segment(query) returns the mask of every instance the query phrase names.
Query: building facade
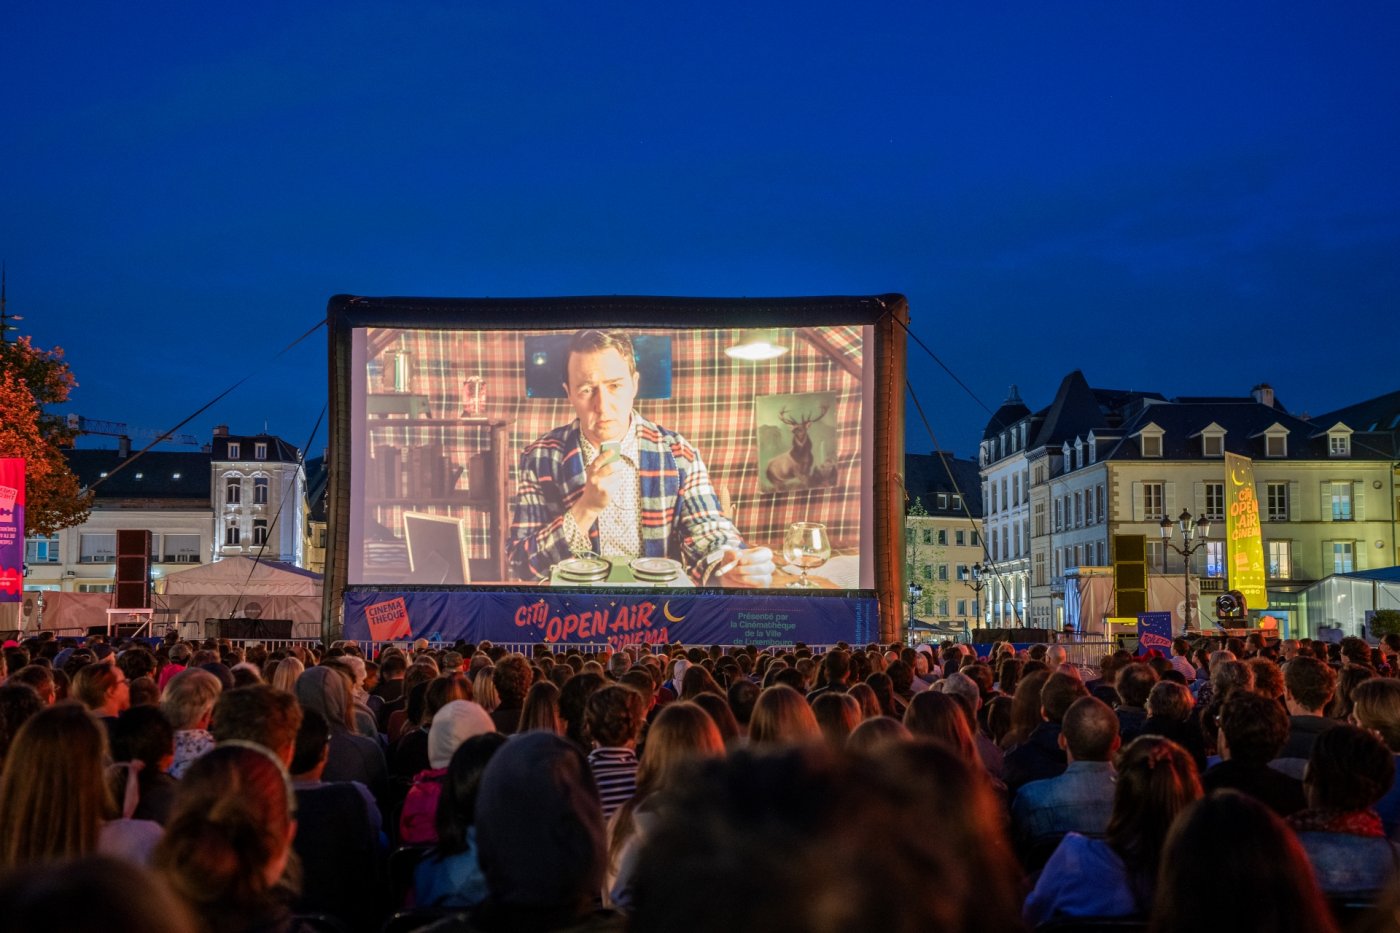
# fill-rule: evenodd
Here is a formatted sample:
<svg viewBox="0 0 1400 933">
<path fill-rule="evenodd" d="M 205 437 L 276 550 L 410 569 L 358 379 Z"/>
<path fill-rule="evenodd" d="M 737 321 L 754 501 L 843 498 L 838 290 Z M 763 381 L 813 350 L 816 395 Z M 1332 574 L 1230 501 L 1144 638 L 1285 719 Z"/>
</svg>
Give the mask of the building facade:
<svg viewBox="0 0 1400 933">
<path fill-rule="evenodd" d="M 306 491 L 299 450 L 279 438 L 267 434 L 232 436 L 224 425 L 215 429 L 211 453 L 211 472 L 216 556 L 245 555 L 302 565 L 304 557 Z"/>
<path fill-rule="evenodd" d="M 976 462 L 943 454 L 924 455 L 910 454 L 905 456 L 906 513 L 905 520 L 905 582 L 919 584 L 921 597 L 913 603 L 905 593 L 905 620 L 907 625 L 911 608 L 914 618 L 933 625 L 944 634 L 964 633 L 981 626 L 986 610 L 971 568 L 985 561 L 981 519 L 982 509 Z"/>
<path fill-rule="evenodd" d="M 1187 598 L 1185 559 L 1164 542 L 1161 521 L 1177 521 L 1183 511 L 1212 523 L 1211 533 L 1191 558 L 1190 575 L 1207 609 L 1212 595 L 1230 590 L 1228 550 L 1224 535 L 1226 492 L 1225 453 L 1252 458 L 1263 532 L 1270 605 L 1249 607 L 1287 613 L 1295 632 L 1311 632 L 1323 621 L 1307 619 L 1297 595 L 1310 584 L 1331 574 L 1394 565 L 1396 558 L 1397 475 L 1395 433 L 1344 411 L 1310 419 L 1289 414 L 1264 384 L 1247 396 L 1166 399 L 1156 394 L 1093 389 L 1078 371 L 1065 378 L 1051 407 L 989 426 L 982 448 L 982 475 L 988 491 L 988 545 L 1000 566 L 1015 569 L 1015 551 L 993 545 L 993 529 L 1014 524 L 1014 500 L 989 498 L 1007 473 L 1018 469 L 1019 450 L 1005 448 L 1000 437 L 1023 429 L 1033 438 L 1024 454 L 1030 478 L 1030 557 L 1029 618 L 1038 627 L 1058 627 L 1064 623 L 1064 588 L 1070 572 L 1110 565 L 1114 535 L 1144 535 L 1149 572 L 1181 578 L 1182 598 Z"/>
</svg>

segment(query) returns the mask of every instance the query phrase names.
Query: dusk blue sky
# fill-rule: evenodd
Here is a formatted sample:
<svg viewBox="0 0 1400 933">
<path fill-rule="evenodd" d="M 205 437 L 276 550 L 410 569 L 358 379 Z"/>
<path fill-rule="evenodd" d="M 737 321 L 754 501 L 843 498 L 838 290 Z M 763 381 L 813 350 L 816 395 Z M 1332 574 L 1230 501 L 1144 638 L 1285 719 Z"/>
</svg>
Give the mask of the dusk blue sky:
<svg viewBox="0 0 1400 933">
<path fill-rule="evenodd" d="M 14 3 L 0 12 L 0 255 L 8 265 L 9 307 L 40 346 L 63 345 L 80 383 L 69 411 L 150 428 L 169 428 L 244 375 L 252 380 L 184 429 L 205 437 L 216 422 L 305 444 L 327 395 L 324 329 L 276 362 L 270 357 L 319 321 L 333 293 L 462 297 L 613 294 L 746 296 L 905 293 L 917 335 L 993 410 L 1014 382 L 1033 409 L 1047 404 L 1064 373 L 1081 367 L 1093 385 L 1187 395 L 1241 394 L 1267 380 L 1290 410 L 1318 413 L 1400 388 L 1400 5 L 1393 3 L 708 3 L 696 5 L 587 3 Z M 989 413 L 912 346 L 916 389 L 943 447 L 970 456 Z M 929 450 L 928 433 L 911 422 L 908 450 Z"/>
</svg>

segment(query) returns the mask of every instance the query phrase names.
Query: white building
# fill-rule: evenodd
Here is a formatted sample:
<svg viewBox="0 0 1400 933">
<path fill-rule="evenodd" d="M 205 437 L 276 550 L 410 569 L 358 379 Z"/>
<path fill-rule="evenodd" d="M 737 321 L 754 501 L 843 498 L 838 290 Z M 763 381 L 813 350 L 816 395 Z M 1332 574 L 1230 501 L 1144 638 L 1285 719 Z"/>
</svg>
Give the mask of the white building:
<svg viewBox="0 0 1400 933">
<path fill-rule="evenodd" d="M 215 558 L 235 554 L 302 564 L 304 555 L 305 485 L 298 449 L 269 434 L 231 436 L 226 426 L 215 427 L 211 456 L 211 466 Z"/>
</svg>

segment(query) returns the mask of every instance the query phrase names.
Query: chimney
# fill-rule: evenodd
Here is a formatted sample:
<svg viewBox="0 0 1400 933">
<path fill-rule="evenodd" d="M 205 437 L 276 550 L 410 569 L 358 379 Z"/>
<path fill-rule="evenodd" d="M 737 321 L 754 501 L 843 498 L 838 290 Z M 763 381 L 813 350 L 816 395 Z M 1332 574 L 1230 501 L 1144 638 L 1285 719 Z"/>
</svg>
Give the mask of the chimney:
<svg viewBox="0 0 1400 933">
<path fill-rule="evenodd" d="M 216 438 L 229 436 L 229 429 L 227 425 L 216 425 L 213 430 L 213 436 Z"/>
<path fill-rule="evenodd" d="M 119 458 L 124 460 L 130 456 L 131 450 L 131 440 L 129 436 L 121 434 L 118 438 L 118 450 Z"/>
<path fill-rule="evenodd" d="M 1251 389 L 1251 393 L 1256 402 L 1271 408 L 1275 407 L 1274 389 L 1266 383 L 1260 383 Z"/>
</svg>

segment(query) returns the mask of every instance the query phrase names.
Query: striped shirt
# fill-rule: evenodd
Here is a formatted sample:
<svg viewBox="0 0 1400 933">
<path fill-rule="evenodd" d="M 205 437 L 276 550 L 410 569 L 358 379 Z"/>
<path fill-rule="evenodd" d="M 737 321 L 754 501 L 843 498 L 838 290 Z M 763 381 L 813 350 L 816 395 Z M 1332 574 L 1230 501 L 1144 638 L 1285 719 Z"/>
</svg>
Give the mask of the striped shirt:
<svg viewBox="0 0 1400 933">
<path fill-rule="evenodd" d="M 609 819 L 627 801 L 635 795 L 638 761 L 634 749 L 623 747 L 599 747 L 590 752 L 588 760 L 599 794 L 604 818 Z"/>
</svg>

